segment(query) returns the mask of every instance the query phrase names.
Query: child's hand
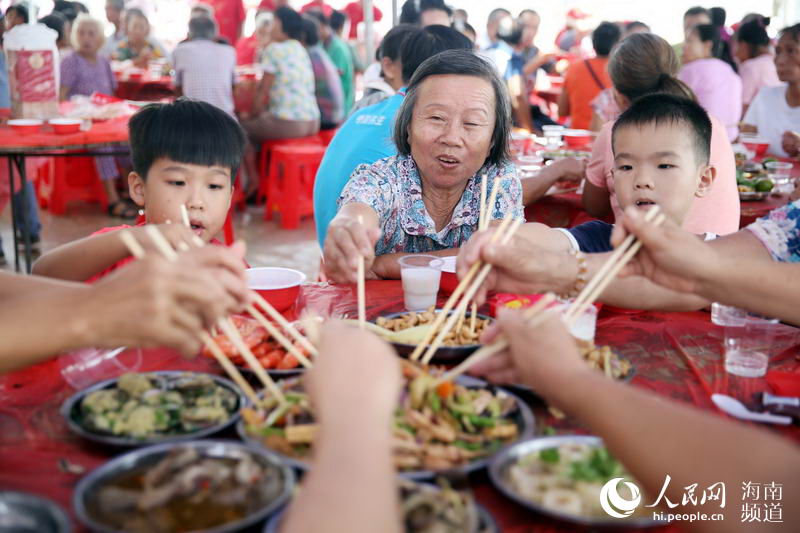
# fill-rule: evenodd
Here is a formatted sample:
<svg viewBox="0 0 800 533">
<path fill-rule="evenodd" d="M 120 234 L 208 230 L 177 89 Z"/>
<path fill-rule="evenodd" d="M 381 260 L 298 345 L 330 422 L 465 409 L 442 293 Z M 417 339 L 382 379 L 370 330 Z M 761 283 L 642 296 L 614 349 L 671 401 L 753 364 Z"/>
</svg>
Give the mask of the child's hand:
<svg viewBox="0 0 800 533">
<path fill-rule="evenodd" d="M 184 251 L 189 249 L 196 248 L 203 244 L 191 229 L 183 224 L 177 223 L 167 224 L 149 225 L 155 226 L 164 237 L 170 244 L 173 250 L 178 251 Z M 140 243 L 148 254 L 156 254 L 162 257 L 161 249 L 156 246 L 148 231 L 148 224 L 135 229 L 136 233 L 135 237 Z"/>
</svg>

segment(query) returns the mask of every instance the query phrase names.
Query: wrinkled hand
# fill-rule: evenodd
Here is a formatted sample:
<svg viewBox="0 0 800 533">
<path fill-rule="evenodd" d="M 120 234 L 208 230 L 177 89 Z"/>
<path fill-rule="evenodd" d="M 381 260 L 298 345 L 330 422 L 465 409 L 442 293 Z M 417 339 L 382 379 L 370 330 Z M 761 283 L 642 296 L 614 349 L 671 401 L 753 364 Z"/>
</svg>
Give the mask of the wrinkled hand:
<svg viewBox="0 0 800 533">
<path fill-rule="evenodd" d="M 89 315 L 96 315 L 96 337 L 106 346 L 165 346 L 173 348 L 188 356 L 195 355 L 201 347 L 200 333 L 215 323 L 218 318 L 242 309 L 248 298 L 242 259 L 243 245 L 229 249 L 218 247 L 205 247 L 180 254 L 178 261 L 172 262 L 154 254 L 133 262 L 94 285 L 92 297 L 87 300 L 91 307 Z"/>
<path fill-rule="evenodd" d="M 791 157 L 796 157 L 800 155 L 800 133 L 792 131 L 785 131 L 782 137 L 782 147 L 785 152 Z"/>
<path fill-rule="evenodd" d="M 488 291 L 497 291 L 517 293 L 531 293 L 547 291 L 563 292 L 563 288 L 571 283 L 575 276 L 569 277 L 570 269 L 564 265 L 570 256 L 551 252 L 534 244 L 524 237 L 515 235 L 507 245 L 489 242 L 496 228 L 475 233 L 460 250 L 457 261 L 457 272 L 459 279 L 463 278 L 474 263 L 481 260 L 494 266 L 474 298 L 480 304 L 484 302 Z M 578 273 L 572 268 L 573 274 Z"/>
<path fill-rule="evenodd" d="M 587 161 L 584 159 L 579 159 L 572 157 L 567 157 L 553 162 L 550 166 L 558 176 L 557 181 L 561 181 L 578 182 L 582 181 L 585 176 L 586 172 Z"/>
<path fill-rule="evenodd" d="M 720 262 L 716 251 L 697 236 L 683 230 L 671 221 L 667 220 L 659 226 L 645 220 L 643 215 L 636 208 L 628 208 L 622 221 L 618 221 L 612 234 L 612 245 L 619 246 L 629 233 L 634 234 L 642 243 L 642 248 L 621 272 L 619 276 L 641 275 L 664 287 L 680 292 L 695 293 L 699 282 L 708 271 Z"/>
<path fill-rule="evenodd" d="M 370 228 L 351 217 L 336 217 L 329 226 L 324 246 L 324 255 L 325 271 L 328 278 L 337 283 L 357 283 L 358 256 L 363 256 L 365 264 L 365 273 L 370 272 L 375 260 L 374 247 L 380 235 L 380 230 L 374 227 Z"/>
<path fill-rule="evenodd" d="M 494 383 L 521 383 L 530 387 L 546 398 L 550 400 L 560 391 L 570 389 L 572 377 L 578 373 L 590 371 L 580 356 L 574 340 L 569 334 L 559 315 L 553 312 L 548 312 L 548 319 L 532 329 L 520 310 L 501 309 L 496 322 L 482 337 L 482 343 L 489 343 L 502 334 L 510 342 L 510 348 L 474 366 L 470 373 L 486 379 Z"/>
<path fill-rule="evenodd" d="M 319 357 L 315 360 L 314 367 L 306 374 L 307 389 L 315 406 L 315 414 L 323 422 L 363 417 L 372 422 L 375 418 L 388 421 L 397 404 L 401 385 L 400 365 L 397 356 L 387 343 L 372 333 L 363 331 L 340 322 L 329 322 L 322 328 Z"/>
</svg>

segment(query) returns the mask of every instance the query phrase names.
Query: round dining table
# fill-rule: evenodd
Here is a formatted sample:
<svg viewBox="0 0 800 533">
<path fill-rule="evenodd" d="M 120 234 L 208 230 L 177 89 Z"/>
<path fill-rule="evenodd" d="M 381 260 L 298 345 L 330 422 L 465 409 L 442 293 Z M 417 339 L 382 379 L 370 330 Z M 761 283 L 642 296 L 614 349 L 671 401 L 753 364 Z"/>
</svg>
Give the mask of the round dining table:
<svg viewBox="0 0 800 533">
<path fill-rule="evenodd" d="M 770 391 L 770 376 L 774 373 L 800 376 L 800 329 L 779 324 L 770 356 L 770 371 L 765 378 L 739 378 L 725 373 L 722 347 L 723 329 L 711 323 L 707 312 L 670 313 L 626 311 L 606 307 L 600 310 L 596 338 L 597 345 L 609 345 L 618 355 L 632 362 L 634 372 L 630 385 L 677 402 L 692 405 L 715 416 L 725 416 L 715 408 L 709 397 L 717 392 L 748 400 L 757 392 Z M 82 476 L 106 462 L 121 452 L 90 443 L 71 433 L 58 411 L 61 405 L 74 391 L 62 377 L 59 358 L 0 377 L 0 489 L 24 491 L 40 495 L 59 503 L 76 521 L 71 505 L 73 489 Z M 489 481 L 486 472 L 478 472 L 470 476 L 467 484 L 475 496 L 491 513 L 505 533 L 572 532 L 577 528 L 574 524 L 560 522 L 532 512 L 505 498 Z M 302 310 L 310 309 L 326 317 L 355 317 L 357 310 L 355 286 L 310 283 L 303 286 L 296 304 L 285 316 L 295 319 Z M 186 359 L 167 349 L 146 350 L 140 371 L 168 370 L 187 370 L 223 373 L 214 361 L 201 357 Z M 403 291 L 400 281 L 368 281 L 365 286 L 368 318 L 403 310 Z M 539 435 L 555 432 L 562 434 L 587 432 L 574 419 L 553 417 L 540 397 L 530 393 L 520 393 L 536 414 L 536 428 Z M 800 429 L 797 425 L 780 427 L 764 425 L 760 430 L 782 435 L 800 443 Z M 637 429 L 650 432 L 659 426 L 659 420 L 653 419 L 650 426 Z M 671 524 L 647 531 L 680 531 Z M 444 303 L 447 295 L 440 293 L 439 304 Z M 76 531 L 84 531 L 83 526 L 75 521 Z M 222 438 L 237 438 L 232 431 Z"/>
</svg>

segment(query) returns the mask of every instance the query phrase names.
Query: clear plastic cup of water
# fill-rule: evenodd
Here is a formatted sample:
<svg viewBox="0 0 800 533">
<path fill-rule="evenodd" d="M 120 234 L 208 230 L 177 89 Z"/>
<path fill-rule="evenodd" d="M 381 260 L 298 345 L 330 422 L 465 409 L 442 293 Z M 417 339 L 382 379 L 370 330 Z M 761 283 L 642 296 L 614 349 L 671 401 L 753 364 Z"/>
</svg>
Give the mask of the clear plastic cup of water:
<svg viewBox="0 0 800 533">
<path fill-rule="evenodd" d="M 726 326 L 725 331 L 725 368 L 728 373 L 742 377 L 763 377 L 768 369 L 770 349 L 776 333 L 777 320 L 767 319 L 752 315 L 748 315 L 744 320 L 744 324 L 737 326 Z"/>
<path fill-rule="evenodd" d="M 748 314 L 745 310 L 732 306 L 728 306 L 715 302 L 711 306 L 711 322 L 720 326 L 744 326 Z"/>
<path fill-rule="evenodd" d="M 79 390 L 101 381 L 118 377 L 125 373 L 138 371 L 142 365 L 142 350 L 138 348 L 131 348 L 122 347 L 114 349 L 85 348 L 64 354 L 58 358 L 63 378 L 74 388 Z"/>
<path fill-rule="evenodd" d="M 441 278 L 441 271 L 444 261 L 436 256 L 417 254 L 402 257 L 399 261 L 401 269 L 401 277 L 404 294 L 404 304 L 407 311 L 422 311 L 435 306 Z"/>
<path fill-rule="evenodd" d="M 542 131 L 547 143 L 547 147 L 553 147 L 558 148 L 562 143 L 562 137 L 565 127 L 561 125 L 542 125 Z"/>
<path fill-rule="evenodd" d="M 544 163 L 544 159 L 541 155 L 535 154 L 533 155 L 520 155 L 516 157 L 515 161 L 521 177 L 526 178 L 532 177 L 541 170 Z"/>
<path fill-rule="evenodd" d="M 785 185 L 791 183 L 791 171 L 794 165 L 790 162 L 776 161 L 766 162 L 764 166 L 767 170 L 768 176 L 776 185 Z"/>
</svg>

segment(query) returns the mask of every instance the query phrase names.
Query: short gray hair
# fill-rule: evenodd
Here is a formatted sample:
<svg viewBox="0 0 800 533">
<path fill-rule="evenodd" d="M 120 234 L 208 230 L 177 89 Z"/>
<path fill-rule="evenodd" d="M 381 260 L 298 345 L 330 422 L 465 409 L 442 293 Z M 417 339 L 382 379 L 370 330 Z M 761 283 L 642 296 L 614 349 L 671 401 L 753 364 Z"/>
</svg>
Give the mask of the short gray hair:
<svg viewBox="0 0 800 533">
<path fill-rule="evenodd" d="M 486 162 L 497 165 L 506 162 L 509 157 L 508 147 L 512 125 L 510 100 L 505 83 L 501 80 L 492 64 L 472 51 L 456 49 L 443 51 L 425 60 L 416 70 L 409 83 L 406 95 L 397 114 L 393 136 L 399 155 L 410 155 L 411 151 L 408 135 L 420 85 L 428 77 L 436 75 L 456 75 L 473 76 L 488 81 L 494 90 L 495 100 L 495 120 L 491 148 Z"/>
<path fill-rule="evenodd" d="M 205 39 L 212 40 L 216 38 L 218 31 L 218 29 L 215 21 L 208 17 L 204 16 L 195 16 L 189 20 L 189 39 Z"/>
</svg>

